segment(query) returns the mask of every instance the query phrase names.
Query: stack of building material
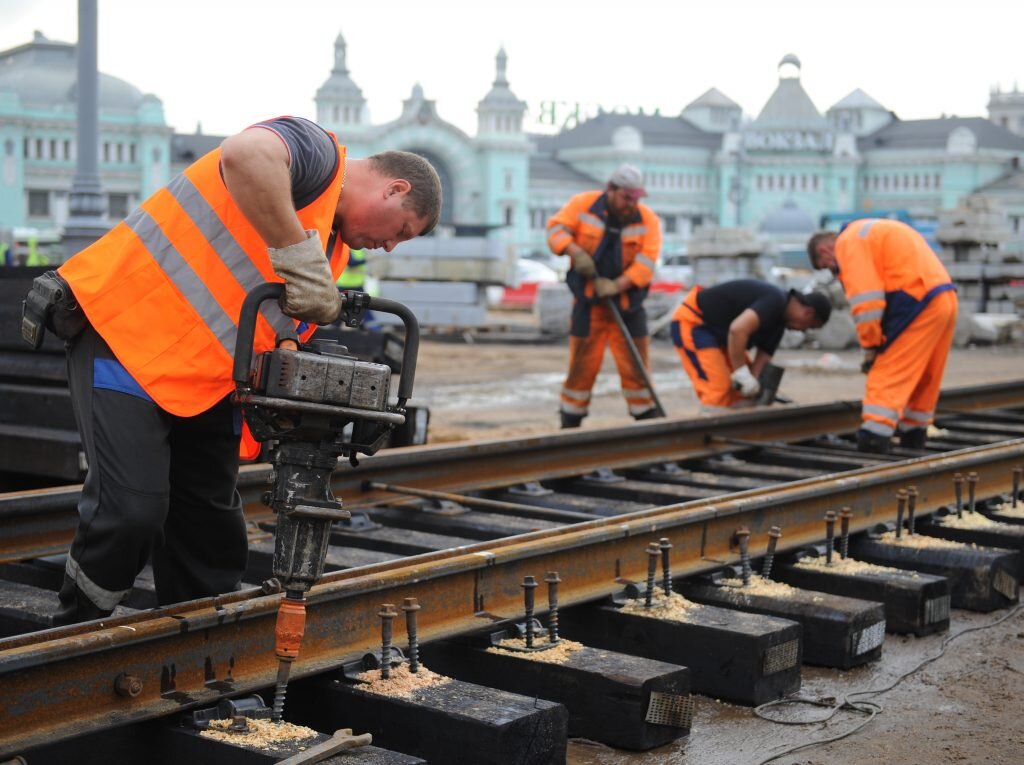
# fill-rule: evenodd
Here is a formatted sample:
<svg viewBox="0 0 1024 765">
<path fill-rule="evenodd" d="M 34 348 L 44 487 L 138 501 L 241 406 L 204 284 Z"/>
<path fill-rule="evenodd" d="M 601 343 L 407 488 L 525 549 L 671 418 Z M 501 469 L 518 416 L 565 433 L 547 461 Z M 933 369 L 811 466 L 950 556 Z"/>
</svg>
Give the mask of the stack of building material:
<svg viewBox="0 0 1024 765">
<path fill-rule="evenodd" d="M 957 208 L 940 212 L 936 239 L 941 247 L 940 256 L 957 286 L 962 311 L 995 314 L 1019 314 L 1018 301 L 1024 301 L 1024 266 L 1019 255 L 1006 250 L 1003 246 L 1010 238 L 1010 232 L 1002 212 L 992 200 L 977 194 L 965 198 Z"/>
<path fill-rule="evenodd" d="M 688 252 L 694 271 L 695 284 L 708 287 L 730 280 L 743 278 L 770 279 L 772 261 L 765 244 L 753 231 L 743 228 L 727 228 L 703 227 L 696 230 L 688 244 Z"/>
<path fill-rule="evenodd" d="M 393 252 L 369 251 L 368 272 L 379 279 L 379 296 L 405 303 L 417 317 L 421 325 L 439 327 L 471 327 L 486 324 L 486 286 L 512 284 L 515 277 L 515 253 L 501 236 L 447 236 L 435 235 L 403 242 Z M 382 313 L 379 318 L 381 323 L 397 323 L 397 318 Z"/>
</svg>

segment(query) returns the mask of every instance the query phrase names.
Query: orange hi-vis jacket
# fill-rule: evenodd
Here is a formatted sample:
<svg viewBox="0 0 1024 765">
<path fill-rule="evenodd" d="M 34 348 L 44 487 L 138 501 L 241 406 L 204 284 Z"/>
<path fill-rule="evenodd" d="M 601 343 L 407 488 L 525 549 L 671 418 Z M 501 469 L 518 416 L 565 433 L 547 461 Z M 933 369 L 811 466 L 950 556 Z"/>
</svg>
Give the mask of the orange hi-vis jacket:
<svg viewBox="0 0 1024 765">
<path fill-rule="evenodd" d="M 205 411 L 233 391 L 232 369 L 240 309 L 247 293 L 263 282 L 282 282 L 272 269 L 266 245 L 229 194 L 220 173 L 219 147 L 195 162 L 163 188 L 156 192 L 106 235 L 70 259 L 59 269 L 95 330 L 109 346 L 120 363 L 157 405 L 173 415 L 189 417 Z M 338 164 L 329 186 L 317 199 L 296 213 L 304 228 L 318 230 L 336 280 L 344 269 L 349 250 L 331 230 L 344 178 L 344 147 L 338 146 Z M 300 331 L 304 339 L 315 329 L 282 313 L 276 301 L 264 301 L 258 317 L 253 355 L 274 348 L 278 338 Z"/>
<path fill-rule="evenodd" d="M 948 273 L 934 252 L 920 234 L 902 222 L 886 219 L 862 219 L 853 222 L 838 235 L 835 245 L 835 254 L 841 281 L 851 308 L 861 347 L 886 349 L 934 298 L 940 292 L 955 290 Z"/>
<path fill-rule="evenodd" d="M 604 191 L 590 191 L 572 197 L 565 206 L 548 221 L 548 244 L 553 253 L 560 255 L 564 254 L 570 242 L 574 242 L 595 258 L 598 275 L 614 279 L 624 273 L 635 287 L 620 294 L 620 307 L 627 310 L 638 305 L 646 294 L 646 290 L 653 278 L 655 265 L 661 248 L 661 226 L 657 215 L 645 205 L 638 205 L 638 220 L 626 222 L 620 232 L 621 262 L 611 262 L 619 256 L 611 252 L 598 252 L 606 233 L 607 204 Z M 594 298 L 593 281 L 588 281 L 582 287 L 584 298 Z"/>
</svg>

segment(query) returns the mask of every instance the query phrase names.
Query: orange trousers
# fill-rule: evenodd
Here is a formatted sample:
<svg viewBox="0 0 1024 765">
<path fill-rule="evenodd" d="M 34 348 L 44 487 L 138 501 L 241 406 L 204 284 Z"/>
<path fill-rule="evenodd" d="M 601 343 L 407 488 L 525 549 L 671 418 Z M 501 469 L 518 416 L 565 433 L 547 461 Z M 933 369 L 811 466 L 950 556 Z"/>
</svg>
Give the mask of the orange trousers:
<svg viewBox="0 0 1024 765">
<path fill-rule="evenodd" d="M 610 346 L 620 377 L 622 392 L 627 404 L 629 413 L 635 417 L 643 414 L 654 408 L 655 404 L 642 376 L 636 368 L 632 356 L 615 320 L 606 305 L 600 304 L 591 307 L 589 336 L 583 337 L 569 336 L 569 370 L 560 397 L 560 412 L 582 418 L 588 414 L 592 388 L 602 365 L 606 348 Z M 648 355 L 649 336 L 632 338 L 645 367 L 649 369 Z"/>
<path fill-rule="evenodd" d="M 671 330 L 673 341 L 685 372 L 691 380 L 695 392 L 706 412 L 725 411 L 748 402 L 732 386 L 731 374 L 732 369 L 726 350 L 704 325 L 695 299 L 700 289 L 693 289 L 673 314 Z"/>
<path fill-rule="evenodd" d="M 891 436 L 897 429 L 903 431 L 927 427 L 933 420 L 947 358 L 952 344 L 958 309 L 957 293 L 951 291 L 938 294 L 885 351 L 878 355 L 868 374 L 862 412 L 862 429 L 883 436 Z"/>
</svg>

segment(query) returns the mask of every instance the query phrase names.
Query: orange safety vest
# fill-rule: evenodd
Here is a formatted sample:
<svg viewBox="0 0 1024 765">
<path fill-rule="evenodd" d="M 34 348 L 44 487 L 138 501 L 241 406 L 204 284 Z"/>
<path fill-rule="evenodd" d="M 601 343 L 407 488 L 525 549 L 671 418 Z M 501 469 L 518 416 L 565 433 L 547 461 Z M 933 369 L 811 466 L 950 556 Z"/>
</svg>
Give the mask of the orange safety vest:
<svg viewBox="0 0 1024 765">
<path fill-rule="evenodd" d="M 851 223 L 838 235 L 835 245 L 835 253 L 840 279 L 849 302 L 861 347 L 885 349 L 924 309 L 938 293 L 955 290 L 947 271 L 933 250 L 919 233 L 904 223 L 888 219 L 861 219 Z"/>
<path fill-rule="evenodd" d="M 202 157 L 140 205 L 120 224 L 59 268 L 89 320 L 123 366 L 157 405 L 175 416 L 193 416 L 208 409 L 234 390 L 232 372 L 238 321 L 243 300 L 249 291 L 265 282 L 282 282 L 271 267 L 267 246 L 228 192 L 220 173 L 220 148 Z M 348 248 L 331 232 L 344 177 L 345 148 L 339 145 L 338 163 L 328 189 L 296 214 L 305 229 L 316 229 L 326 247 L 330 243 L 329 263 L 335 280 L 347 264 Z M 264 301 L 258 313 L 253 355 L 275 348 L 278 338 L 300 330 L 304 340 L 316 329 L 283 314 L 276 301 Z"/>
<path fill-rule="evenodd" d="M 576 195 L 557 213 L 549 219 L 547 226 L 549 248 L 556 254 L 563 255 L 570 242 L 574 242 L 593 256 L 596 252 L 605 234 L 605 221 L 593 213 L 593 209 L 605 191 L 591 191 Z M 655 265 L 661 249 L 661 229 L 659 217 L 647 205 L 639 204 L 638 208 L 640 221 L 623 227 L 621 234 L 622 274 L 626 275 L 635 286 L 641 288 L 647 287 L 653 279 Z M 587 284 L 587 296 L 593 295 L 592 284 Z"/>
</svg>

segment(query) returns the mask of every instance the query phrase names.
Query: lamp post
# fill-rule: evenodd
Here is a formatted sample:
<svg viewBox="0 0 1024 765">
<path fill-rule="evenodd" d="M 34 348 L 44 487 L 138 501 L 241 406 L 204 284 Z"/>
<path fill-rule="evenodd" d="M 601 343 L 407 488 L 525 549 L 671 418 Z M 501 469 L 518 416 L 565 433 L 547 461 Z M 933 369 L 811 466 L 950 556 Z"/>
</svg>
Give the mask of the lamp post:
<svg viewBox="0 0 1024 765">
<path fill-rule="evenodd" d="M 76 101 L 76 141 L 77 149 L 76 168 L 69 197 L 69 216 L 62 235 L 63 253 L 65 259 L 88 246 L 105 234 L 109 227 L 105 221 L 106 203 L 102 191 L 98 169 L 98 78 L 97 56 L 98 0 L 78 0 L 78 39 L 76 47 L 77 64 Z"/>
</svg>

